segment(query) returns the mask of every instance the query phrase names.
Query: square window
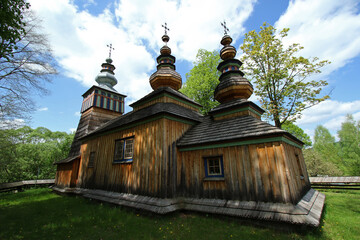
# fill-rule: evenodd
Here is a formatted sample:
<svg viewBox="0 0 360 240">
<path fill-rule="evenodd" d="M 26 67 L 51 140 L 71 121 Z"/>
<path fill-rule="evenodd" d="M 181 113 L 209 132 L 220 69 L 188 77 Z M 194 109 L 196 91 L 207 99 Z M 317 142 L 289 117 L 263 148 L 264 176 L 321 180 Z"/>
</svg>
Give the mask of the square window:
<svg viewBox="0 0 360 240">
<path fill-rule="evenodd" d="M 215 156 L 213 157 L 204 157 L 205 175 L 206 178 L 219 177 L 224 177 L 223 165 L 223 161 L 222 156 Z"/>
<path fill-rule="evenodd" d="M 94 167 L 95 156 L 95 152 L 90 152 L 89 159 L 88 167 Z"/>
<path fill-rule="evenodd" d="M 126 162 L 132 162 L 133 158 L 133 157 L 134 137 L 130 137 L 132 138 L 120 139 L 115 141 L 114 161 L 116 163 L 121 162 L 119 163 Z"/>
</svg>

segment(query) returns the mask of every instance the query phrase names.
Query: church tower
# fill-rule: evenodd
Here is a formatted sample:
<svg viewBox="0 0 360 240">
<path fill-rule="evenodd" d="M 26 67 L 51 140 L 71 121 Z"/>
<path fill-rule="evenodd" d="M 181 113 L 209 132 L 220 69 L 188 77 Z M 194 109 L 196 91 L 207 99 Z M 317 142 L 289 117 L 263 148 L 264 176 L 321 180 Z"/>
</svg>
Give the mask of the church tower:
<svg viewBox="0 0 360 240">
<path fill-rule="evenodd" d="M 62 161 L 56 163 L 68 162 L 72 161 L 80 156 L 80 150 L 81 142 L 79 139 L 97 128 L 110 120 L 122 115 L 124 112 L 124 104 L 126 96 L 117 92 L 113 87 L 118 83 L 114 73 L 115 67 L 112 63 L 111 54 L 112 44 L 108 45 L 110 49 L 109 56 L 101 66 L 102 68 L 100 72 L 96 77 L 95 80 L 98 84 L 93 86 L 83 94 L 83 100 L 80 112 L 81 116 L 68 157 Z"/>
</svg>

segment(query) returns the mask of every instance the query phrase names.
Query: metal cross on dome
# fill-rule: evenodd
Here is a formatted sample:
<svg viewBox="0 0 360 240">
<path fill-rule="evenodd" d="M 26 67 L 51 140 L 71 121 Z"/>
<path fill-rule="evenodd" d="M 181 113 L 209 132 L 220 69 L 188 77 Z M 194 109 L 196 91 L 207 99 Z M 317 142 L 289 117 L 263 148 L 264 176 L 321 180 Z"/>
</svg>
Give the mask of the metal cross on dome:
<svg viewBox="0 0 360 240">
<path fill-rule="evenodd" d="M 225 22 L 220 24 L 224 27 L 224 35 L 227 35 L 227 32 L 230 31 L 226 26 L 226 22 L 224 21 Z"/>
<path fill-rule="evenodd" d="M 163 24 L 162 27 L 163 27 L 165 31 L 165 35 L 167 35 L 167 31 L 171 31 L 170 30 L 167 26 L 167 25 L 166 21 L 164 26 Z"/>
<path fill-rule="evenodd" d="M 114 50 L 115 50 L 112 46 L 112 44 L 110 44 L 106 46 L 109 47 L 109 58 L 111 58 L 111 51 Z"/>
</svg>

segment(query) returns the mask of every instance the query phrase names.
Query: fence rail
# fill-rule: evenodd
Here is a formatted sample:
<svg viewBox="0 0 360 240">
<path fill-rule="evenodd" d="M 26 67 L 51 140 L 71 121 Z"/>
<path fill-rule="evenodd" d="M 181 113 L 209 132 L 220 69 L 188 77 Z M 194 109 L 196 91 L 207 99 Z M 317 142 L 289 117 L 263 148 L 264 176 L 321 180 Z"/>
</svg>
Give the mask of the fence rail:
<svg viewBox="0 0 360 240">
<path fill-rule="evenodd" d="M 23 190 L 21 189 L 28 186 L 45 185 L 53 185 L 55 181 L 55 179 L 43 179 L 39 180 L 26 180 L 17 182 L 7 183 L 1 183 L 0 186 L 0 192 L 3 192 L 15 190 Z"/>
<path fill-rule="evenodd" d="M 360 190 L 360 177 L 358 176 L 353 176 L 349 177 L 310 177 L 311 186 L 314 188 L 319 189 L 339 189 L 356 190 Z"/>
</svg>

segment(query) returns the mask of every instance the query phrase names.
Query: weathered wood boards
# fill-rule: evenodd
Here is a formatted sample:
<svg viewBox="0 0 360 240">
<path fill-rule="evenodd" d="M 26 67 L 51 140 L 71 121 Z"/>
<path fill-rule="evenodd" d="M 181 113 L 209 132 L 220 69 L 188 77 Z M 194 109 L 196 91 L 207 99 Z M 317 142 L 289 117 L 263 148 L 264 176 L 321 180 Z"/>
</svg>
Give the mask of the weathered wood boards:
<svg viewBox="0 0 360 240">
<path fill-rule="evenodd" d="M 97 137 L 83 142 L 81 150 L 82 158 L 78 183 L 78 186 L 85 188 L 95 188 L 119 192 L 125 192 L 151 196 L 164 197 L 171 197 L 175 192 L 176 171 L 177 167 L 175 160 L 177 156 L 174 142 L 192 125 L 178 121 L 162 118 L 136 126 L 130 129 L 117 132 Z M 134 136 L 134 154 L 132 163 L 113 163 L 114 154 L 115 140 Z M 90 153 L 95 151 L 94 167 L 87 167 Z"/>
<path fill-rule="evenodd" d="M 305 167 L 301 161 L 302 155 L 301 150 L 286 143 L 282 142 L 274 142 L 263 144 L 253 144 L 249 145 L 180 152 L 178 159 L 178 188 L 182 189 L 181 194 L 186 197 L 214 198 L 250 201 L 297 203 L 304 193 L 310 189 L 308 177 Z M 205 175 L 204 170 L 204 163 L 203 156 L 218 156 L 223 155 L 224 173 L 224 178 L 213 181 L 210 179 L 204 180 Z"/>
</svg>

